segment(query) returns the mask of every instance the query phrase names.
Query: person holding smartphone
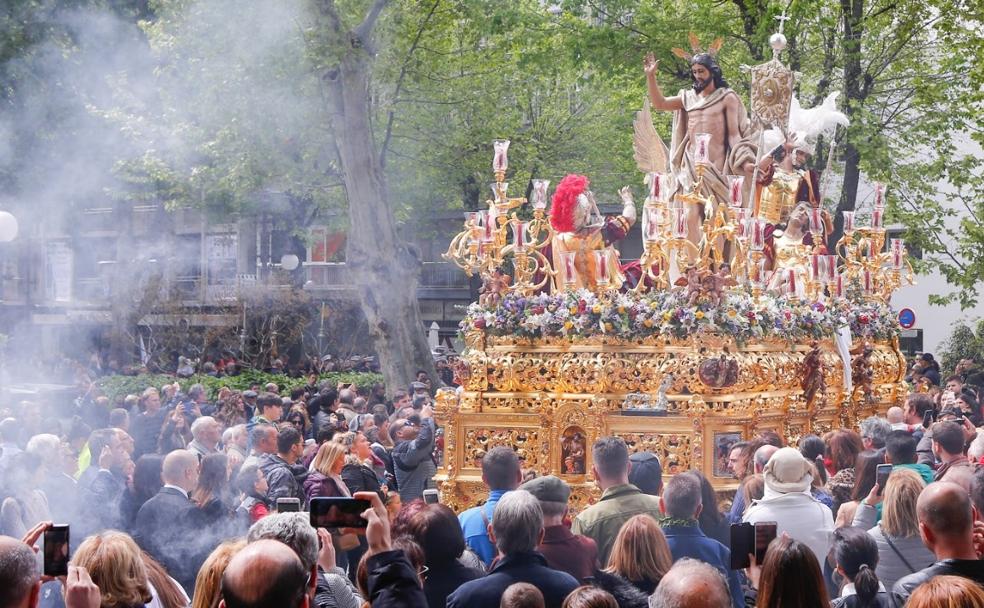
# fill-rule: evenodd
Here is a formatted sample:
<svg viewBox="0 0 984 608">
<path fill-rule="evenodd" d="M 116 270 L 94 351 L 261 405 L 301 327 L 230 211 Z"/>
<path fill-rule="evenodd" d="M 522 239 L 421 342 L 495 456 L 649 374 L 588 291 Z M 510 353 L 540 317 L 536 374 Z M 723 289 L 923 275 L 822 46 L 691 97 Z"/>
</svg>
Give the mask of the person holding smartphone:
<svg viewBox="0 0 984 608">
<path fill-rule="evenodd" d="M 813 477 L 811 464 L 794 447 L 777 449 L 764 468 L 765 493 L 763 498 L 748 508 L 743 517 L 743 523 L 776 522 L 778 535 L 786 534 L 807 545 L 820 560 L 825 559 L 829 552 L 834 523 L 831 510 L 812 496 L 810 492 Z"/>
<path fill-rule="evenodd" d="M 68 564 L 65 574 L 55 577 L 43 574 L 41 565 L 36 556 L 34 547 L 46 532 L 54 527 L 52 522 L 45 521 L 38 524 L 28 531 L 21 540 L 0 536 L 0 586 L 8 606 L 25 606 L 29 608 L 36 608 L 43 593 L 41 586 L 48 582 L 58 580 L 64 592 L 64 604 L 66 608 L 99 608 L 102 600 L 101 593 L 85 568 Z"/>
</svg>

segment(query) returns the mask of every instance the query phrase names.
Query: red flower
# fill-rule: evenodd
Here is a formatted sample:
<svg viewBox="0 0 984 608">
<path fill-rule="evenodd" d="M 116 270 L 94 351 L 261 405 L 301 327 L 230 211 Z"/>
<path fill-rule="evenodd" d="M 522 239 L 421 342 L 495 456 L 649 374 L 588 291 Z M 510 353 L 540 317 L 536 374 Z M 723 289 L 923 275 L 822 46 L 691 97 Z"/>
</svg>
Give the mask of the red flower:
<svg viewBox="0 0 984 608">
<path fill-rule="evenodd" d="M 485 329 L 486 327 L 486 320 L 483 318 L 479 318 L 475 320 L 473 324 L 476 329 Z"/>
<path fill-rule="evenodd" d="M 539 305 L 533 307 L 531 311 L 532 313 L 537 315 L 542 314 L 545 310 L 543 306 Z"/>
<path fill-rule="evenodd" d="M 585 312 L 586 308 L 586 303 L 583 299 L 578 301 L 578 312 L 579 314 L 583 314 Z"/>
<path fill-rule="evenodd" d="M 861 324 L 868 324 L 870 320 L 869 316 L 866 314 L 863 314 L 859 315 L 858 320 Z"/>
</svg>

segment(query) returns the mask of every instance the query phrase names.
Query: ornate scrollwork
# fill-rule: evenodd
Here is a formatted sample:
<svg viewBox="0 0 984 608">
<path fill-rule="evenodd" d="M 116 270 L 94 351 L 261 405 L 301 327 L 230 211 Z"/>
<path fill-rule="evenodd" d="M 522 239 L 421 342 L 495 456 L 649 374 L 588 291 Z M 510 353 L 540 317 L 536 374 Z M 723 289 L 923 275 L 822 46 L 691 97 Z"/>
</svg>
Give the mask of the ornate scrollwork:
<svg viewBox="0 0 984 608">
<path fill-rule="evenodd" d="M 439 476 L 442 491 L 462 494 L 453 500 L 441 498 L 454 508 L 466 508 L 483 500 L 488 492 L 478 478 L 477 468 L 484 453 L 498 445 L 510 445 L 520 452 L 525 470 L 537 473 L 564 475 L 572 487 L 572 508 L 576 510 L 595 501 L 600 494 L 583 469 L 590 469 L 590 444 L 610 432 L 624 438 L 632 451 L 649 450 L 659 454 L 666 472 L 709 466 L 703 447 L 713 445 L 714 434 L 724 428 L 747 437 L 768 427 L 792 439 L 809 432 L 821 434 L 898 403 L 905 395 L 903 359 L 899 357 L 896 344 L 870 343 L 868 359 L 872 374 L 869 405 L 863 395 L 843 395 L 844 371 L 840 356 L 830 341 L 820 341 L 817 346 L 827 398 L 816 397 L 812 408 L 803 400 L 802 369 L 812 346 L 771 342 L 737 345 L 726 337 L 696 343 L 653 338 L 626 343 L 610 336 L 574 341 L 547 339 L 536 341 L 512 336 L 487 338 L 482 350 L 467 354 L 470 372 L 462 393 L 439 392 L 435 414 L 445 429 L 445 453 Z M 709 388 L 699 379 L 700 362 L 720 358 L 722 354 L 739 368 L 733 385 Z M 666 411 L 625 417 L 622 411 L 627 395 L 636 394 L 656 398 L 665 379 Z M 570 454 L 563 451 L 566 429 L 583 430 L 586 458 L 583 466 L 563 468 Z M 719 491 L 733 481 L 708 475 Z"/>
</svg>

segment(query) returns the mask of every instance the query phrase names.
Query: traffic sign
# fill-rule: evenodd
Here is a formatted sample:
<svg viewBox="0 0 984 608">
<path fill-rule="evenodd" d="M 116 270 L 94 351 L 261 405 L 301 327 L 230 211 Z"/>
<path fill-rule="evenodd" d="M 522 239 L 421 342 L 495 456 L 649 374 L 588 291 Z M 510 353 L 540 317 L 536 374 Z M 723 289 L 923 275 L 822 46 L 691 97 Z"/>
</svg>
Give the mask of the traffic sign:
<svg viewBox="0 0 984 608">
<path fill-rule="evenodd" d="M 914 311 L 910 308 L 902 308 L 898 314 L 899 325 L 904 329 L 910 329 L 914 327 L 916 322 L 916 317 Z"/>
</svg>

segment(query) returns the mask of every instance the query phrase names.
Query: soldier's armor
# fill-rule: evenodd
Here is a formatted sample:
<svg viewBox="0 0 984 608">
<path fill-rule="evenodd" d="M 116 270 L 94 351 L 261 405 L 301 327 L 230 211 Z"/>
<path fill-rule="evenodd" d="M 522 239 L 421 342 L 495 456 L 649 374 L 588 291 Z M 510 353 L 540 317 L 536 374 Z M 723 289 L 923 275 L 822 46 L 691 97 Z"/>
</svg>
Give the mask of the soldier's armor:
<svg viewBox="0 0 984 608">
<path fill-rule="evenodd" d="M 796 200 L 802 174 L 798 172 L 788 172 L 776 165 L 771 183 L 762 189 L 760 197 L 760 217 L 773 225 L 785 223 L 796 205 Z"/>
</svg>

